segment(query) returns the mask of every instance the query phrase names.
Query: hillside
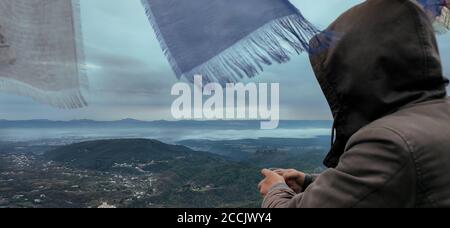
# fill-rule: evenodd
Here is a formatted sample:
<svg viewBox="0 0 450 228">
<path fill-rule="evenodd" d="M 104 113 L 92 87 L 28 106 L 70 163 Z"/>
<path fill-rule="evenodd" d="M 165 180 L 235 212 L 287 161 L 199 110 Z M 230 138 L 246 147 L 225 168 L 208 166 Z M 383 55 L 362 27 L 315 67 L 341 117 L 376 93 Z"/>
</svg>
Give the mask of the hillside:
<svg viewBox="0 0 450 228">
<path fill-rule="evenodd" d="M 64 163 L 73 167 L 103 171 L 109 171 L 119 164 L 131 163 L 138 164 L 156 163 L 164 161 L 170 161 L 183 160 L 187 162 L 209 162 L 221 159 L 219 156 L 207 153 L 194 151 L 184 146 L 170 145 L 155 140 L 139 139 L 118 139 L 114 140 L 104 140 L 83 142 L 61 147 L 46 153 L 44 156 L 46 159 Z"/>
<path fill-rule="evenodd" d="M 277 138 L 244 139 L 242 140 L 223 140 L 219 141 L 205 140 L 186 140 L 178 142 L 180 144 L 196 150 L 207 151 L 224 157 L 229 160 L 246 163 L 259 168 L 276 167 L 286 167 L 299 169 L 308 172 L 320 172 L 323 168 L 322 161 L 329 149 L 330 144 L 330 140 L 328 136 L 323 136 L 319 137 L 301 139 L 285 138 L 281 139 Z"/>
<path fill-rule="evenodd" d="M 203 152 L 194 151 L 183 146 L 168 145 L 155 140 L 135 139 L 123 139 L 119 140 L 108 140 L 84 142 L 58 148 L 45 154 L 44 158 L 72 168 L 83 169 L 100 172 L 109 172 L 122 175 L 147 176 L 154 178 L 154 182 L 145 198 L 135 202 L 132 206 L 136 207 L 152 205 L 156 207 L 224 207 L 230 206 L 235 207 L 254 207 L 259 205 L 261 199 L 256 190 L 256 186 L 260 178 L 258 168 L 227 160 L 219 156 Z"/>
</svg>

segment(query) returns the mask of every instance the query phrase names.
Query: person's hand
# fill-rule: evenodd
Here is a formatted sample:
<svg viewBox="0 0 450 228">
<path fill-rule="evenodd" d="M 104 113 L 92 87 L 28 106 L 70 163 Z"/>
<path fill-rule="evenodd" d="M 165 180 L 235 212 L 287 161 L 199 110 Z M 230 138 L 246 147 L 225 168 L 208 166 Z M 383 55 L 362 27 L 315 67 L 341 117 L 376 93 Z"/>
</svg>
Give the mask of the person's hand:
<svg viewBox="0 0 450 228">
<path fill-rule="evenodd" d="M 258 186 L 261 195 L 265 197 L 269 192 L 270 189 L 274 186 L 278 184 L 284 184 L 286 183 L 283 177 L 275 172 L 268 169 L 265 169 L 261 171 L 262 175 L 266 178 L 263 180 L 262 180 Z"/>
<path fill-rule="evenodd" d="M 286 183 L 292 190 L 298 194 L 304 191 L 303 186 L 304 186 L 305 178 L 306 175 L 302 172 L 298 171 L 294 169 L 279 169 L 274 172 L 283 177 Z"/>
</svg>

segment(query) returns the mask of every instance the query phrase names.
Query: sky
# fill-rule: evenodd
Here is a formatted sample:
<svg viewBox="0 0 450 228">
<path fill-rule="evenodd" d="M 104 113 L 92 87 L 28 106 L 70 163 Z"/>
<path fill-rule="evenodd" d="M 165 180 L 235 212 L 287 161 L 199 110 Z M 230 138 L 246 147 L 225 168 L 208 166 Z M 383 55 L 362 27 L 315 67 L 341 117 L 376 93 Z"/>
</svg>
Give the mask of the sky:
<svg viewBox="0 0 450 228">
<path fill-rule="evenodd" d="M 34 102 L 32 99 L 3 93 L 0 92 L 0 119 L 22 120 L 32 119 L 71 120 L 75 119 L 116 120 L 130 118 L 145 120 L 171 120 L 171 106 L 176 97 L 171 96 L 170 92 L 173 85 L 178 82 L 163 53 L 141 5 L 140 0 L 80 0 L 81 4 L 83 32 L 90 90 L 86 96 L 89 101 L 89 107 L 75 110 L 62 110 Z M 267 67 L 265 72 L 250 81 L 266 83 L 275 82 L 280 84 L 280 109 L 281 119 L 310 120 L 332 119 L 329 108 L 311 69 L 307 55 L 303 54 L 293 58 L 289 63 Z M 299 8 L 306 17 L 320 28 L 324 28 L 346 10 L 363 1 L 359 0 L 290 0 L 293 4 Z M 438 37 L 440 46 L 445 75 L 450 76 L 450 33 Z"/>
</svg>

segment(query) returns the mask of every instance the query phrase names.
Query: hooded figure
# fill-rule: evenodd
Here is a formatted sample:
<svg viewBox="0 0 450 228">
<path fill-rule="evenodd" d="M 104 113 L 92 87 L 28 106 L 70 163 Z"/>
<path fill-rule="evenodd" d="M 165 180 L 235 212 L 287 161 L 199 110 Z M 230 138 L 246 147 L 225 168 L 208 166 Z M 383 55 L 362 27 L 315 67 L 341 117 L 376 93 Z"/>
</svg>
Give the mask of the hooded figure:
<svg viewBox="0 0 450 228">
<path fill-rule="evenodd" d="M 447 97 L 446 88 L 448 81 L 443 75 L 438 47 L 431 20 L 416 2 L 409 0 L 368 0 L 351 9 L 338 18 L 326 31 L 339 34 L 326 50 L 311 55 L 311 62 L 317 78 L 328 101 L 334 117 L 334 133 L 333 146 L 325 161 L 325 165 L 330 168 L 323 173 L 311 179 L 307 178 L 302 193 L 298 194 L 281 182 L 271 187 L 262 205 L 267 208 L 288 207 L 292 208 L 311 207 L 450 207 L 450 101 Z M 313 47 L 327 42 L 325 36 L 319 35 L 311 41 Z"/>
</svg>

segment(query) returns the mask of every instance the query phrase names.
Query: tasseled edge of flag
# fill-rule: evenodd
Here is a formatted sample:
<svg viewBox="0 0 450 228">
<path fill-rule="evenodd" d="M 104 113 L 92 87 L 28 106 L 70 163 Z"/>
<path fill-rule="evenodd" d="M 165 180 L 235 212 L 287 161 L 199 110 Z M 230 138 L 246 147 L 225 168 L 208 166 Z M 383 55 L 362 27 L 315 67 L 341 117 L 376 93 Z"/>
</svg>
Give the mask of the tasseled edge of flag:
<svg viewBox="0 0 450 228">
<path fill-rule="evenodd" d="M 5 92 L 22 96 L 30 97 L 37 102 L 47 104 L 57 108 L 66 109 L 73 109 L 85 107 L 88 103 L 83 95 L 87 93 L 89 89 L 89 85 L 87 77 L 86 68 L 84 63 L 85 59 L 83 44 L 83 39 L 81 27 L 80 10 L 80 4 L 79 0 L 71 0 L 72 4 L 73 17 L 74 41 L 77 62 L 76 66 L 77 68 L 79 88 L 67 89 L 56 91 L 45 91 L 16 80 L 7 78 L 0 78 L 0 90 Z M 14 60 L 9 62 L 3 64 L 14 64 Z M 12 53 L 13 50 L 8 50 Z"/>
<path fill-rule="evenodd" d="M 441 34 L 448 32 L 450 29 L 450 9 L 446 7 L 443 7 L 442 11 L 440 16 L 437 17 L 435 21 L 434 26 L 437 32 Z"/>
<path fill-rule="evenodd" d="M 319 32 L 315 27 L 299 14 L 296 14 L 274 20 L 255 31 L 235 44 L 213 58 L 188 72 L 182 74 L 186 79 L 192 82 L 195 75 L 201 74 L 206 81 L 214 81 L 223 84 L 239 81 L 245 77 L 252 78 L 264 71 L 264 65 L 272 65 L 274 62 L 279 64 L 288 62 L 293 54 L 299 54 L 309 50 L 309 42 L 311 38 Z"/>
<path fill-rule="evenodd" d="M 89 82 L 87 74 L 86 58 L 85 57 L 83 37 L 81 18 L 81 11 L 80 0 L 72 0 L 73 22 L 75 38 L 75 44 L 77 59 L 77 67 L 79 86 L 80 101 L 76 108 L 80 108 L 88 106 L 89 102 L 86 98 L 89 93 Z"/>
<path fill-rule="evenodd" d="M 73 89 L 58 91 L 45 91 L 41 90 L 19 81 L 4 78 L 0 78 L 0 90 L 8 93 L 15 94 L 21 96 L 31 97 L 35 101 L 41 103 L 47 104 L 57 108 L 66 109 L 72 109 L 81 108 L 87 105 L 87 103 L 79 89 Z"/>
<path fill-rule="evenodd" d="M 142 2 L 152 25 L 163 50 L 178 78 L 179 79 L 184 78 L 193 83 L 195 75 L 202 75 L 205 82 L 217 82 L 223 85 L 229 83 L 236 82 L 246 77 L 252 78 L 264 71 L 264 65 L 271 65 L 274 63 L 285 63 L 289 61 L 294 53 L 299 54 L 302 52 L 309 51 L 309 43 L 310 39 L 320 32 L 319 30 L 302 16 L 300 12 L 292 15 L 276 19 L 266 24 L 206 62 L 187 72 L 181 71 L 166 44 L 154 17 L 148 1 L 143 0 Z"/>
<path fill-rule="evenodd" d="M 415 0 L 418 4 L 422 6 L 423 8 L 432 19 L 435 30 L 438 34 L 443 34 L 449 31 L 450 29 L 450 9 L 449 11 L 450 0 Z"/>
</svg>

